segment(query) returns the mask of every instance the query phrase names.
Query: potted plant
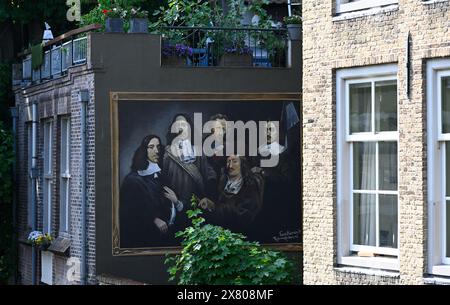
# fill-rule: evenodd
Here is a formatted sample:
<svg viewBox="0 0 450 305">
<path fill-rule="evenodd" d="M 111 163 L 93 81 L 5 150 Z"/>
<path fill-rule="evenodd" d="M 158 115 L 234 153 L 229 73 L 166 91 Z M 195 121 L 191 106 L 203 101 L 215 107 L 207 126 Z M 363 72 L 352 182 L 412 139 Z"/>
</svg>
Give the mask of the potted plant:
<svg viewBox="0 0 450 305">
<path fill-rule="evenodd" d="M 29 234 L 28 238 L 28 242 L 33 246 L 34 246 L 43 251 L 47 250 L 48 248 L 51 244 L 54 239 L 49 233 L 45 233 L 45 234 L 40 231 L 34 231 Z"/>
<path fill-rule="evenodd" d="M 247 46 L 243 45 L 234 45 L 229 47 L 225 47 L 222 56 L 221 54 L 219 65 L 222 66 L 231 66 L 238 67 L 253 66 L 253 54 L 252 49 Z"/>
<path fill-rule="evenodd" d="M 139 8 L 131 8 L 130 13 L 130 26 L 129 33 L 148 33 L 148 12 Z"/>
<path fill-rule="evenodd" d="M 171 66 L 186 66 L 187 58 L 193 56 L 193 51 L 191 47 L 185 45 L 180 43 L 173 45 L 169 44 L 162 47 L 162 65 Z"/>
<path fill-rule="evenodd" d="M 291 40 L 300 40 L 301 38 L 301 24 L 302 20 L 301 16 L 297 15 L 291 15 L 293 16 L 288 16 L 284 17 L 284 21 L 287 27 L 289 34 Z"/>
<path fill-rule="evenodd" d="M 108 32 L 124 33 L 123 27 L 124 23 L 123 18 L 127 12 L 118 7 L 114 8 L 109 10 L 104 9 L 102 11 L 105 16 L 106 20 L 105 21 L 105 31 Z"/>
</svg>

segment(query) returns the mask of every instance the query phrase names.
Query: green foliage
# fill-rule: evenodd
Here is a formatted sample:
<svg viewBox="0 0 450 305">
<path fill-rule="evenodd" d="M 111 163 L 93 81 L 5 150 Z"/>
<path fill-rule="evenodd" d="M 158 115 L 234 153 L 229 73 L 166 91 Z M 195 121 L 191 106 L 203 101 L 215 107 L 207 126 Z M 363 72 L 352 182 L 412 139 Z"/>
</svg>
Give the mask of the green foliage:
<svg viewBox="0 0 450 305">
<path fill-rule="evenodd" d="M 4 128 L 3 122 L 0 121 L 0 204 L 0 283 L 6 283 L 9 277 L 14 273 L 15 267 L 15 248 L 13 244 L 12 209 L 13 188 L 12 179 L 12 166 L 14 157 L 13 152 L 13 144 L 12 134 Z"/>
<path fill-rule="evenodd" d="M 73 29 L 76 24 L 68 21 L 66 15 L 69 8 L 64 1 L 60 0 L 5 0 L 0 2 L 0 23 L 5 22 L 11 22 L 14 24 L 21 24 L 25 25 L 34 20 L 39 20 L 44 27 L 44 21 L 48 23 L 51 27 L 55 37 L 58 35 L 68 31 L 68 30 Z"/>
<path fill-rule="evenodd" d="M 12 88 L 12 81 L 11 79 L 12 75 L 11 69 L 11 65 L 4 63 L 5 64 L 0 63 L 0 120 L 6 121 L 9 117 L 9 107 L 13 105 L 13 96 L 11 88 Z"/>
<path fill-rule="evenodd" d="M 175 236 L 183 238 L 181 254 L 173 256 L 167 256 L 165 262 L 168 266 L 171 281 L 177 279 L 179 284 L 225 284 L 229 285 L 252 284 L 256 285 L 263 284 L 287 284 L 292 282 L 292 272 L 293 265 L 282 253 L 262 248 L 257 242 L 248 242 L 242 234 L 234 233 L 221 227 L 205 223 L 205 219 L 201 217 L 202 212 L 198 207 L 198 199 L 194 195 L 191 200 L 192 210 L 186 211 L 193 224 Z"/>
<path fill-rule="evenodd" d="M 293 16 L 288 16 L 284 17 L 284 20 L 285 24 L 300 24 L 302 23 L 302 19 L 301 16 L 297 15 L 291 15 Z"/>
<path fill-rule="evenodd" d="M 131 17 L 148 18 L 148 12 L 153 12 L 162 4 L 166 3 L 166 0 L 147 1 L 145 0 L 98 0 L 98 4 L 85 14 L 82 15 L 80 25 L 81 26 L 97 23 L 103 25 L 102 30 L 103 31 L 105 27 L 106 16 L 114 17 L 112 15 L 118 15 L 112 9 L 117 8 L 124 18 L 124 28 L 126 32 L 129 26 L 129 20 Z"/>
</svg>

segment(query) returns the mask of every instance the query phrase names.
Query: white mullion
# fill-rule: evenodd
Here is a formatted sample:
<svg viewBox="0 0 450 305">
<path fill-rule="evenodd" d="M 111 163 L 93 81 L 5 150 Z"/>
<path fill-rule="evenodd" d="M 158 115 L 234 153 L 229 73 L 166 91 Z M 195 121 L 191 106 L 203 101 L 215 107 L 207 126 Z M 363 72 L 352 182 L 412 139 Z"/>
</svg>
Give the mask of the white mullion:
<svg viewBox="0 0 450 305">
<path fill-rule="evenodd" d="M 437 128 L 438 139 L 442 137 L 442 101 L 441 97 L 442 91 L 441 84 L 442 78 L 440 74 L 441 73 L 438 73 L 437 78 L 437 107 L 438 111 L 437 120 L 438 127 Z"/>
<path fill-rule="evenodd" d="M 371 132 L 374 136 L 376 134 L 375 117 L 375 82 L 373 79 L 371 82 L 371 125 L 372 129 Z"/>
<path fill-rule="evenodd" d="M 446 199 L 447 201 L 446 192 L 446 181 L 448 177 L 446 177 L 446 147 L 445 142 L 441 142 L 441 165 L 442 163 L 441 172 L 441 212 L 441 234 L 442 238 L 441 243 L 442 262 L 445 264 L 450 264 L 450 259 L 447 255 L 446 251 L 447 245 L 447 238 L 446 229 L 449 224 L 446 221 Z M 442 94 L 437 94 L 440 96 Z"/>
<path fill-rule="evenodd" d="M 376 216 L 376 247 L 379 247 L 379 192 L 378 194 L 379 188 L 379 169 L 378 171 L 379 165 L 379 157 L 378 159 L 379 151 L 379 144 L 377 141 L 375 144 L 376 148 L 375 157 L 376 164 L 375 165 L 375 171 L 376 195 L 376 202 L 375 200 L 376 208 L 376 212 L 375 210 Z"/>
<path fill-rule="evenodd" d="M 379 141 L 390 142 L 394 142 L 394 141 L 398 142 L 398 132 L 396 131 L 388 131 L 386 132 L 380 132 L 376 134 L 372 133 L 358 133 L 349 135 L 346 137 L 346 141 L 351 142 L 375 142 Z"/>
<path fill-rule="evenodd" d="M 350 167 L 349 165 L 350 170 L 349 175 L 349 182 L 350 200 L 349 198 L 350 204 L 350 228 L 349 232 L 350 236 L 350 250 L 354 244 L 354 231 L 353 233 L 354 227 L 354 212 L 353 214 L 354 209 L 354 205 L 353 184 L 353 161 L 354 163 L 353 156 L 353 147 L 354 143 L 349 143 L 350 148 L 349 151 L 350 159 L 349 157 L 350 163 Z"/>
</svg>

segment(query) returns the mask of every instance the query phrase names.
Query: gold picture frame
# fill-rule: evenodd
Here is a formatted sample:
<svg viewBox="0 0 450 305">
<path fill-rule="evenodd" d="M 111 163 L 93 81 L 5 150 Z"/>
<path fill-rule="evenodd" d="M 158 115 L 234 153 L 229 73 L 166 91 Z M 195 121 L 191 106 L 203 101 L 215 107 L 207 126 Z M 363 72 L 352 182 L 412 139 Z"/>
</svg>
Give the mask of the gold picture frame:
<svg viewBox="0 0 450 305">
<path fill-rule="evenodd" d="M 119 192 L 120 188 L 119 181 L 119 121 L 118 106 L 119 102 L 134 101 L 152 102 L 157 101 L 177 102 L 190 101 L 285 101 L 298 103 L 301 107 L 301 93 L 212 93 L 206 92 L 202 93 L 182 92 L 173 93 L 169 92 L 110 92 L 110 116 L 111 138 L 112 174 L 111 178 L 112 192 L 112 256 L 119 256 L 159 255 L 172 254 L 180 253 L 181 247 L 160 247 L 138 248 L 120 248 L 120 241 L 119 210 Z M 302 252 L 302 243 L 289 243 L 277 244 L 264 244 L 262 245 L 272 249 L 289 252 Z"/>
</svg>

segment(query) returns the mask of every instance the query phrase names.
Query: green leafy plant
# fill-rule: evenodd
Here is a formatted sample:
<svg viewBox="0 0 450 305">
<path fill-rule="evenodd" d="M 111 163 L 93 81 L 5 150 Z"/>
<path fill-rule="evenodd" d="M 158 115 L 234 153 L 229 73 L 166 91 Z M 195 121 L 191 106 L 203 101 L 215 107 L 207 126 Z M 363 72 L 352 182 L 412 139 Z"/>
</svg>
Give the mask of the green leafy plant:
<svg viewBox="0 0 450 305">
<path fill-rule="evenodd" d="M 302 19 L 301 16 L 297 15 L 293 15 L 291 16 L 287 16 L 283 19 L 285 24 L 300 24 L 302 23 Z"/>
<path fill-rule="evenodd" d="M 192 225 L 175 235 L 182 238 L 182 249 L 180 254 L 173 256 L 168 255 L 165 261 L 167 265 L 171 280 L 178 279 L 178 284 L 226 284 L 230 285 L 249 284 L 287 284 L 292 282 L 293 264 L 282 253 L 263 248 L 256 242 L 248 242 L 244 235 L 232 232 L 219 226 L 205 224 L 205 219 L 201 216 L 203 212 L 197 207 L 198 199 L 193 195 L 191 202 L 193 208 L 187 211 L 187 216 L 192 220 Z"/>
<path fill-rule="evenodd" d="M 0 121 L 0 157 L 2 161 L 0 164 L 0 283 L 7 283 L 8 278 L 15 272 L 15 258 L 16 254 L 14 242 L 12 237 L 14 232 L 12 222 L 12 204 L 13 190 L 12 167 L 14 155 L 13 154 L 13 140 L 11 132 L 4 128 L 3 122 Z"/>
<path fill-rule="evenodd" d="M 144 10 L 139 9 L 141 8 L 136 8 L 132 7 L 129 11 L 130 18 L 142 18 L 147 19 L 148 17 L 148 11 Z"/>
</svg>

